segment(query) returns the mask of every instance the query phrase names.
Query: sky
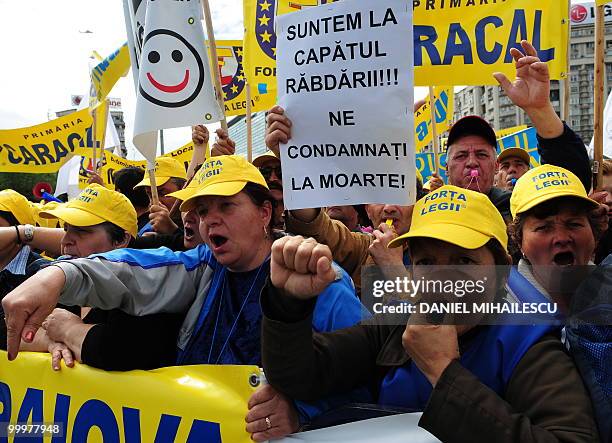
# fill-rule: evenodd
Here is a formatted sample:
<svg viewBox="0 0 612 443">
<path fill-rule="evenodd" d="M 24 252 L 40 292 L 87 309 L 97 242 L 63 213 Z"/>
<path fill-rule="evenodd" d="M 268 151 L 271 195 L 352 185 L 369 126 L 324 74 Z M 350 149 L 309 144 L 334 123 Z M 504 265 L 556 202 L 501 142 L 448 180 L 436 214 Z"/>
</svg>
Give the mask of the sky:
<svg viewBox="0 0 612 443">
<path fill-rule="evenodd" d="M 0 129 L 9 129 L 39 124 L 55 116 L 54 112 L 70 108 L 70 95 L 87 94 L 89 89 L 88 62 L 92 50 L 98 51 L 103 57 L 111 53 L 126 41 L 122 0 L 0 0 L 0 114 Z M 216 39 L 242 39 L 242 0 L 209 0 Z M 130 72 L 126 78 L 121 78 L 109 96 L 121 98 L 126 126 L 126 144 L 128 148 L 128 158 L 140 157 L 135 151 L 131 142 L 135 100 L 133 80 Z M 189 141 L 191 132 L 189 127 L 164 131 L 166 151 L 177 148 Z M 426 95 L 426 88 L 419 88 L 415 93 L 415 100 Z M 586 0 L 573 0 L 573 3 L 582 3 Z"/>
</svg>

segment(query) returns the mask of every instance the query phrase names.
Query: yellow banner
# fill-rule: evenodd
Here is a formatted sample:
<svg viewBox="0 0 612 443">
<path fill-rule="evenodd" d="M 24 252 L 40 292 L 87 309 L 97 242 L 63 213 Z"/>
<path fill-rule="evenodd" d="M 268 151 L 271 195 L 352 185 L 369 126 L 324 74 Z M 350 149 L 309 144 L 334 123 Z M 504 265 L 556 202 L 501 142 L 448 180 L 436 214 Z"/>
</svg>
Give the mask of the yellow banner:
<svg viewBox="0 0 612 443">
<path fill-rule="evenodd" d="M 552 80 L 565 78 L 567 63 L 567 39 L 569 28 L 569 14 L 567 2 L 556 0 L 525 0 L 499 1 L 461 0 L 413 0 L 414 28 L 415 86 L 444 85 L 497 85 L 493 72 L 503 72 L 510 78 L 514 78 L 515 72 L 514 63 L 509 51 L 513 47 L 520 48 L 521 39 L 529 40 L 537 49 L 541 60 L 548 63 Z M 267 91 L 270 107 L 276 102 L 276 39 L 274 22 L 276 16 L 332 2 L 329 0 L 244 0 L 244 63 L 246 76 L 252 87 Z"/>
<path fill-rule="evenodd" d="M 454 108 L 454 96 L 453 87 L 434 87 L 434 107 L 436 118 L 436 124 L 437 134 L 439 135 L 448 130 L 453 120 Z M 419 152 L 432 141 L 432 134 L 431 127 L 432 121 L 428 95 L 425 100 L 425 103 L 414 113 L 415 133 L 415 140 L 416 152 Z"/>
<path fill-rule="evenodd" d="M 25 353 L 13 362 L 7 362 L 6 352 L 0 352 L 0 423 L 15 423 L 45 424 L 45 441 L 55 441 L 78 442 L 165 442 L 250 443 L 250 435 L 244 430 L 248 399 L 255 390 L 248 382 L 252 376 L 260 377 L 259 368 L 252 366 L 204 365 L 166 368 L 151 371 L 107 372 L 80 365 L 55 372 L 51 369 L 50 355 L 41 353 Z M 13 441 L 14 431 L 7 441 Z M 37 437 L 42 434 L 39 427 Z"/>
<path fill-rule="evenodd" d="M 225 110 L 225 114 L 228 116 L 246 115 L 246 79 L 243 67 L 243 42 L 240 40 L 216 40 L 217 47 L 218 65 L 221 77 L 221 81 L 224 98 Z M 251 86 L 251 113 L 268 110 L 271 106 L 258 92 L 256 87 Z"/>
<path fill-rule="evenodd" d="M 130 166 L 146 169 L 146 160 L 129 160 L 113 154 L 108 151 L 103 151 L 99 154 L 98 163 L 98 173 L 104 182 L 104 185 L 110 189 L 114 189 L 114 185 L 113 174 L 120 169 Z M 82 190 L 86 187 L 89 176 L 87 171 L 94 171 L 93 163 L 92 149 L 81 149 L 75 153 L 82 156 L 79 172 L 79 186 Z M 183 164 L 186 171 L 193 156 L 194 145 L 192 141 L 164 155 L 166 157 L 171 157 Z M 208 145 L 205 150 L 208 154 Z"/>
<path fill-rule="evenodd" d="M 609 0 L 595 0 L 596 5 L 598 6 L 602 6 L 607 4 L 608 2 L 609 4 Z"/>
<path fill-rule="evenodd" d="M 454 84 L 467 85 L 478 85 L 497 84 L 492 76 L 493 72 L 501 72 L 514 79 L 515 70 L 510 50 L 513 46 L 520 49 L 520 41 L 525 38 L 534 45 L 541 60 L 548 63 L 552 80 L 565 78 L 567 65 L 567 39 L 569 27 L 568 3 L 557 0 L 513 0 L 509 2 L 484 2 L 473 0 L 414 0 L 415 81 L 417 85 L 432 85 L 448 84 L 450 79 Z"/>
<path fill-rule="evenodd" d="M 50 173 L 57 172 L 62 165 L 70 158 L 77 149 L 93 145 L 91 134 L 92 118 L 87 108 L 59 118 L 34 126 L 24 128 L 5 130 L 0 130 L 0 172 L 41 173 Z M 104 123 L 96 132 L 100 134 L 105 131 L 105 118 L 99 117 Z"/>
<path fill-rule="evenodd" d="M 90 71 L 92 90 L 90 95 L 96 98 L 98 102 L 102 102 L 108 95 L 120 77 L 125 76 L 129 70 L 130 66 L 129 50 L 127 42 L 103 60 Z"/>
<path fill-rule="evenodd" d="M 519 125 L 521 126 L 517 126 L 499 130 L 495 131 L 497 138 L 502 138 L 513 134 L 517 132 L 522 131 L 528 128 L 528 126 L 526 125 Z"/>
</svg>

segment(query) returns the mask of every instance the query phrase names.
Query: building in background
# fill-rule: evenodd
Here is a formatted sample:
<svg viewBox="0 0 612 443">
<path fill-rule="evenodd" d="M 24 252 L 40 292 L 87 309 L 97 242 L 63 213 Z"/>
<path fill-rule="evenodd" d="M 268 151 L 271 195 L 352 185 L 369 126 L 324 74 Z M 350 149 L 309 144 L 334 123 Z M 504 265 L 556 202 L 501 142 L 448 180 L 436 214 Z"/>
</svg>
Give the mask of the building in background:
<svg viewBox="0 0 612 443">
<path fill-rule="evenodd" d="M 587 142 L 593 137 L 594 115 L 593 87 L 594 77 L 594 3 L 574 4 L 571 9 L 570 70 L 570 113 L 567 123 Z M 480 115 L 492 124 L 496 130 L 531 123 L 523 111 L 512 103 L 499 86 L 472 86 L 455 93 L 455 120 L 467 115 Z M 605 5 L 605 40 L 605 68 L 604 91 L 607 96 L 612 88 L 612 5 Z M 552 81 L 550 94 L 552 104 L 560 116 L 564 92 L 563 84 L 558 81 Z"/>
<path fill-rule="evenodd" d="M 110 115 L 113 121 L 115 129 L 116 129 L 119 141 L 120 142 L 119 149 L 121 157 L 126 158 L 127 156 L 127 149 L 125 143 L 125 122 L 123 117 L 123 113 L 121 105 L 121 98 L 108 98 L 109 102 L 109 107 Z"/>
<path fill-rule="evenodd" d="M 229 133 L 231 138 L 236 142 L 236 154 L 241 155 L 247 158 L 247 138 L 246 121 L 245 116 L 237 116 L 228 122 Z M 252 159 L 263 153 L 267 150 L 265 144 L 265 112 L 259 112 L 252 115 L 252 128 L 253 145 Z"/>
<path fill-rule="evenodd" d="M 125 143 L 125 123 L 122 109 L 121 98 L 114 98 L 108 97 L 110 116 L 112 119 L 119 143 L 119 152 L 122 158 L 126 158 L 127 154 L 127 149 Z M 74 112 L 78 109 L 82 109 L 81 103 L 88 98 L 83 95 L 71 95 L 71 104 L 74 108 L 56 112 L 56 117 L 58 118 Z M 107 149 L 115 150 L 113 147 Z M 107 147 L 110 144 L 106 143 Z"/>
</svg>

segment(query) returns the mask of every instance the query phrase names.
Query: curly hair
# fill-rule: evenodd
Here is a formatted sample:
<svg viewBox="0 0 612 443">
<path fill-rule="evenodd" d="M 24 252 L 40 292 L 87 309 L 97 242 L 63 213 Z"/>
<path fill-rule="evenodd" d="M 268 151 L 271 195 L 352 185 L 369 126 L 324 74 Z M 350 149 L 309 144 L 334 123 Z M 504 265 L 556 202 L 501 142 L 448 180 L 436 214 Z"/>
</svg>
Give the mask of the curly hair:
<svg viewBox="0 0 612 443">
<path fill-rule="evenodd" d="M 582 214 L 586 215 L 596 243 L 597 243 L 606 231 L 600 225 L 590 205 L 585 200 L 570 196 L 565 196 L 552 199 L 538 205 L 516 216 L 512 222 L 508 225 L 508 233 L 519 247 L 522 243 L 523 237 L 523 229 L 525 222 L 528 217 L 533 216 L 540 220 L 553 216 L 558 214 L 562 207 L 567 207 L 571 208 L 573 214 L 578 215 Z"/>
</svg>

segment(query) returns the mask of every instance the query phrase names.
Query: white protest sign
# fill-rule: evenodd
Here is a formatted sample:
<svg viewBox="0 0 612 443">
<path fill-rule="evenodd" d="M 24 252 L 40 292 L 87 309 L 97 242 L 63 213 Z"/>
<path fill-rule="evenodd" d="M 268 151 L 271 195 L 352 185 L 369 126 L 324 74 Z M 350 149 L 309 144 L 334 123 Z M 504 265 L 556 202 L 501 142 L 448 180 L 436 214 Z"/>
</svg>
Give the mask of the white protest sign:
<svg viewBox="0 0 612 443">
<path fill-rule="evenodd" d="M 413 109 L 413 64 L 412 5 L 405 0 L 347 0 L 280 16 L 277 25 L 277 71 L 279 102 L 292 122 L 292 139 L 281 147 L 284 181 L 284 205 L 288 209 L 367 203 L 414 204 L 416 192 Z"/>
<path fill-rule="evenodd" d="M 293 434 L 279 440 L 274 440 L 278 443 L 339 443 L 343 442 L 362 443 L 434 443 L 439 442 L 432 434 L 417 426 L 422 413 L 409 413 L 366 420 L 317 430 Z"/>
</svg>

